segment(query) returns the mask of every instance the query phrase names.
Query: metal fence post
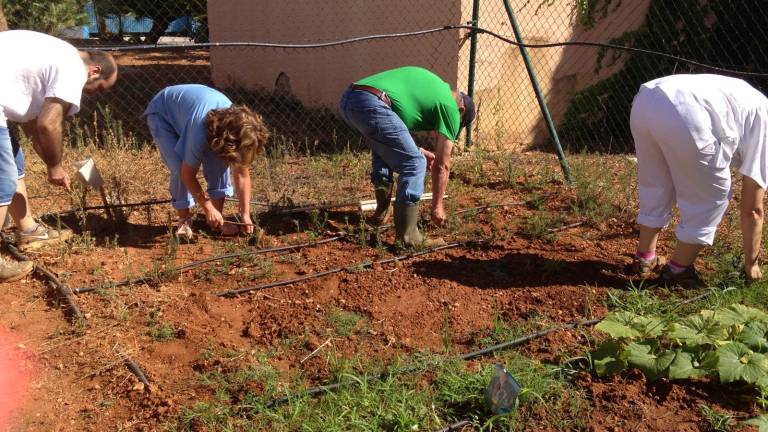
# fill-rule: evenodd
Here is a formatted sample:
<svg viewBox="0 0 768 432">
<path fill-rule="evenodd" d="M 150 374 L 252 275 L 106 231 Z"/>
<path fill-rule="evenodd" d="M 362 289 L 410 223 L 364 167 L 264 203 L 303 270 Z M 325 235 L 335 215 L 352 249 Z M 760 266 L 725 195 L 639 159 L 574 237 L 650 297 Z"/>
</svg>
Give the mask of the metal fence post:
<svg viewBox="0 0 768 432">
<path fill-rule="evenodd" d="M 538 101 L 543 116 L 551 136 L 554 142 L 562 170 L 565 178 L 568 183 L 572 182 L 569 166 L 564 154 L 559 138 L 548 108 L 529 55 L 526 47 L 520 46 L 519 48 Z M 524 43 L 521 32 L 512 7 L 509 0 L 503 0 L 511 24 L 515 35 L 516 40 L 520 43 Z"/>
<path fill-rule="evenodd" d="M 474 97 L 475 76 L 476 68 L 477 44 L 477 30 L 474 28 L 471 31 L 469 67 L 468 76 L 467 93 L 470 97 Z M 473 3 L 471 27 L 475 27 L 479 27 L 479 16 L 480 0 L 474 0 Z M 468 125 L 466 132 L 466 147 L 469 148 L 472 144 L 472 136 L 471 125 Z"/>
</svg>

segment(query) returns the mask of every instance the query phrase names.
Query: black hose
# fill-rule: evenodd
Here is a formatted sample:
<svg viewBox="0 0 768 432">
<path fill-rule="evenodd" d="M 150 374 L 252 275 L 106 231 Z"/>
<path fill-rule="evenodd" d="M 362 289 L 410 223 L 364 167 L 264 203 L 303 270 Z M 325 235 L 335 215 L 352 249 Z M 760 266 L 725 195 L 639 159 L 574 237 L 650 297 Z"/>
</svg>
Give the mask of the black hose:
<svg viewBox="0 0 768 432">
<path fill-rule="evenodd" d="M 95 206 L 89 206 L 64 210 L 60 212 L 43 214 L 41 217 L 50 217 L 61 216 L 78 213 L 79 212 L 93 210 L 101 210 L 117 208 L 123 208 L 145 206 L 149 206 L 170 203 L 171 199 L 167 199 L 163 200 L 152 200 L 136 203 L 111 204 Z"/>
<path fill-rule="evenodd" d="M 67 285 L 62 283 L 52 271 L 42 264 L 35 263 L 35 271 L 36 271 L 48 279 L 58 291 L 67 304 L 72 317 L 83 322 L 87 321 L 87 320 L 75 301 L 71 290 Z M 21 261 L 34 261 L 20 252 L 9 240 L 5 234 L 0 233 L 0 234 L 9 252 L 17 259 Z"/>
<path fill-rule="evenodd" d="M 319 245 L 335 241 L 345 237 L 344 235 L 340 235 L 330 238 L 301 244 L 259 249 L 254 251 L 234 253 L 211 257 L 191 262 L 176 268 L 176 272 L 180 273 L 204 264 L 230 258 L 234 258 L 291 250 L 301 249 L 307 247 Z M 107 286 L 111 288 L 124 286 L 147 282 L 153 279 L 151 276 L 142 276 L 135 278 L 131 278 L 98 286 L 90 286 L 73 289 L 74 294 L 91 293 Z"/>
<path fill-rule="evenodd" d="M 386 264 L 419 256 L 443 250 L 457 247 L 462 245 L 462 243 L 452 243 L 392 258 L 375 261 L 369 261 L 349 266 L 339 267 L 291 279 L 264 284 L 256 286 L 220 292 L 215 294 L 216 296 L 229 297 L 249 292 L 280 286 L 284 286 L 344 271 L 350 271 L 370 267 L 376 264 Z"/>
<path fill-rule="evenodd" d="M 147 393 L 151 393 L 150 384 L 145 374 L 138 364 L 125 354 L 124 361 L 127 367 L 139 380 L 144 386 L 144 391 Z"/>
<path fill-rule="evenodd" d="M 468 420 L 462 420 L 451 424 L 444 428 L 437 431 L 438 432 L 452 432 L 457 431 L 465 427 L 466 426 L 470 426 L 472 423 Z"/>
</svg>

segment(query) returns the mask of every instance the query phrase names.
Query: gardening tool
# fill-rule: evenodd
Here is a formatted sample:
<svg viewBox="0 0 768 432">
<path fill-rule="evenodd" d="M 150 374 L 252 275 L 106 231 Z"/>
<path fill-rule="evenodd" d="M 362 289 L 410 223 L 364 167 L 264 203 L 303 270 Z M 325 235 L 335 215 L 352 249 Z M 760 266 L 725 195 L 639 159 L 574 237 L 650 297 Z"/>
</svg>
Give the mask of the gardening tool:
<svg viewBox="0 0 768 432">
<path fill-rule="evenodd" d="M 376 209 L 377 203 L 375 199 L 373 200 L 363 200 L 359 202 L 360 211 L 371 211 Z M 431 192 L 429 193 L 425 193 L 421 196 L 421 200 L 431 200 L 433 196 Z M 394 202 L 395 198 L 393 197 L 390 201 Z M 448 196 L 447 194 L 442 197 L 447 198 Z"/>
<path fill-rule="evenodd" d="M 80 167 L 77 172 L 77 177 L 84 186 L 93 188 L 98 190 L 102 199 L 105 208 L 104 209 L 110 220 L 114 222 L 114 218 L 111 209 L 111 205 L 108 200 L 104 188 L 104 180 L 93 159 L 89 158 L 76 164 Z"/>
</svg>

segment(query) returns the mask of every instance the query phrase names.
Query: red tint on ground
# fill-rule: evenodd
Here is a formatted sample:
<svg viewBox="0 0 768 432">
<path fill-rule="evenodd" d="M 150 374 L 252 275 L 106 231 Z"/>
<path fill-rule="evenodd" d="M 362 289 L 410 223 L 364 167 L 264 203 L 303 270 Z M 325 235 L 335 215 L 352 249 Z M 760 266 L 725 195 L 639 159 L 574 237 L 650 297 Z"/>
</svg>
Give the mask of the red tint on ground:
<svg viewBox="0 0 768 432">
<path fill-rule="evenodd" d="M 28 396 L 33 376 L 33 368 L 30 354 L 24 346 L 20 344 L 20 338 L 6 328 L 0 327 L 0 432 L 11 428 L 16 412 L 22 407 Z"/>
</svg>

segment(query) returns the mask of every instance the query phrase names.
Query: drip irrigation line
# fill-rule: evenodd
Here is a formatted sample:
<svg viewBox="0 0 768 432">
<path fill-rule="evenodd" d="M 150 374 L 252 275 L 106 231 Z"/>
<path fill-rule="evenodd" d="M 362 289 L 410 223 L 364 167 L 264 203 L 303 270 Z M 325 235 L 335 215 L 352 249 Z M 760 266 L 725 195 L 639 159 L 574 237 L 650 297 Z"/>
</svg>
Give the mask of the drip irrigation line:
<svg viewBox="0 0 768 432">
<path fill-rule="evenodd" d="M 686 58 L 658 51 L 613 44 L 587 41 L 571 41 L 535 44 L 519 42 L 480 26 L 461 25 L 447 25 L 440 27 L 416 31 L 364 36 L 317 43 L 279 43 L 257 42 L 221 42 L 195 43 L 172 45 L 150 45 L 79 47 L 79 49 L 87 51 L 97 50 L 110 51 L 166 51 L 210 48 L 215 47 L 250 47 L 288 49 L 305 49 L 333 47 L 374 40 L 419 36 L 435 33 L 463 29 L 490 36 L 514 46 L 535 49 L 577 46 L 610 49 L 630 52 L 661 57 L 718 72 L 736 75 L 755 77 L 768 77 L 767 73 L 741 71 L 710 65 Z"/>
<path fill-rule="evenodd" d="M 62 216 L 76 213 L 84 211 L 113 209 L 118 208 L 123 208 L 145 206 L 149 206 L 161 204 L 166 204 L 171 202 L 170 198 L 161 200 L 152 200 L 136 203 L 111 204 L 107 205 L 89 206 L 78 208 L 74 208 L 55 213 L 48 213 L 41 216 L 46 217 Z"/>
<path fill-rule="evenodd" d="M 605 316 L 604 317 L 580 321 L 582 322 L 569 323 L 539 331 L 523 336 L 519 338 L 498 344 L 458 356 L 457 359 L 464 361 L 487 355 L 502 350 L 519 346 L 533 340 L 559 331 L 582 327 L 592 326 L 603 320 Z M 290 396 L 272 399 L 266 406 L 270 408 L 289 401 L 298 397 L 313 396 L 326 393 L 337 389 L 351 383 L 345 382 L 336 383 L 315 387 L 294 395 Z M 711 295 L 714 291 L 710 290 L 692 298 L 679 301 L 673 309 L 676 309 L 686 304 L 694 303 Z M 381 379 L 386 376 L 410 372 L 416 370 L 412 367 L 394 371 L 382 373 L 378 376 L 370 377 L 366 380 Z"/>
<path fill-rule="evenodd" d="M 35 263 L 34 268 L 36 271 L 48 279 L 58 291 L 66 303 L 72 315 L 72 317 L 78 320 L 87 321 L 87 320 L 75 301 L 72 291 L 67 285 L 63 284 L 55 274 L 43 264 Z M 9 240 L 5 234 L 0 233 L 0 235 L 8 250 L 15 258 L 21 261 L 34 261 L 20 252 Z"/>
<path fill-rule="evenodd" d="M 144 386 L 144 391 L 147 393 L 151 393 L 150 384 L 145 374 L 139 365 L 127 355 L 124 355 L 124 360 L 125 364 L 130 371 L 135 375 Z"/>
<path fill-rule="evenodd" d="M 180 273 L 201 265 L 226 259 L 250 256 L 282 251 L 300 249 L 319 245 L 339 240 L 347 236 L 345 235 L 339 235 L 325 239 L 301 244 L 259 249 L 254 251 L 231 253 L 207 258 L 191 262 L 178 267 L 176 271 Z M 131 278 L 98 286 L 87 286 L 78 288 L 71 290 L 76 294 L 80 294 L 93 292 L 104 288 L 105 285 L 111 288 L 119 287 L 148 282 L 153 278 L 150 276 L 141 276 L 143 277 Z"/>
<path fill-rule="evenodd" d="M 397 261 L 409 259 L 443 250 L 454 248 L 464 245 L 465 243 L 454 242 L 456 243 L 451 243 L 396 257 L 374 261 L 368 261 L 349 266 L 345 266 L 314 273 L 291 279 L 264 284 L 253 287 L 248 287 L 234 290 L 230 290 L 216 293 L 215 296 L 226 297 L 230 297 L 241 294 L 275 287 L 289 285 L 308 280 L 319 278 L 328 275 L 338 273 L 345 271 L 352 271 L 370 267 L 376 264 L 388 264 Z"/>
<path fill-rule="evenodd" d="M 574 323 L 570 323 L 535 332 L 516 339 L 464 354 L 457 358 L 461 360 L 467 360 L 486 355 L 501 350 L 518 346 L 528 342 L 534 339 L 540 338 L 552 333 L 573 328 L 591 326 L 600 322 L 604 317 Z"/>
<path fill-rule="evenodd" d="M 438 432 L 451 432 L 458 431 L 466 426 L 470 426 L 472 423 L 468 420 L 462 420 L 451 424 L 444 428 L 437 431 Z"/>
<path fill-rule="evenodd" d="M 261 249 L 255 251 L 231 253 L 207 258 L 191 262 L 176 268 L 176 271 L 180 273 L 201 265 L 230 258 L 235 258 L 291 250 L 301 249 L 320 245 L 336 241 L 347 237 L 347 234 L 341 234 L 325 239 L 301 244 L 276 247 Z M 107 283 L 96 286 L 85 286 L 73 289 L 72 292 L 76 294 L 81 294 L 94 292 L 106 287 L 110 288 L 114 288 L 132 285 L 140 283 L 146 283 L 154 278 L 150 276 L 140 276 L 142 277 L 129 278 L 119 281 Z M 505 204 L 494 204 L 476 207 L 458 211 L 454 213 L 456 215 L 473 211 L 480 211 L 489 208 L 502 207 L 506 206 L 524 204 L 521 202 L 514 202 Z M 379 232 L 383 231 L 392 227 L 392 224 L 385 224 L 374 228 L 374 231 Z"/>
</svg>

